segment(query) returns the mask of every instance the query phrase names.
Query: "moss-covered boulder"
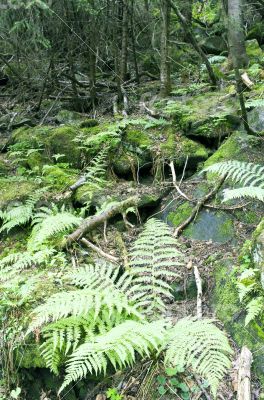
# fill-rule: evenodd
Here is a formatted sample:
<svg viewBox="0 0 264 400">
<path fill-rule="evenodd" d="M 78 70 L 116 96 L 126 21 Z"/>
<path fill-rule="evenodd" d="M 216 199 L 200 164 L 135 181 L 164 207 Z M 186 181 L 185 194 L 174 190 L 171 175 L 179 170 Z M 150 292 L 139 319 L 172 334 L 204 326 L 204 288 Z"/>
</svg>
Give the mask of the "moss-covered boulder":
<svg viewBox="0 0 264 400">
<path fill-rule="evenodd" d="M 210 158 L 204 163 L 204 168 L 213 165 L 214 163 L 231 160 L 247 161 L 248 162 L 262 163 L 263 159 L 264 143 L 261 137 L 250 135 L 243 132 L 235 132 L 230 136 Z"/>
<path fill-rule="evenodd" d="M 253 368 L 254 372 L 260 380 L 263 386 L 264 382 L 264 354 L 263 350 L 264 346 L 264 321 L 257 320 L 252 322 L 245 328 L 245 311 L 239 302 L 236 281 L 234 261 L 230 259 L 222 259 L 221 262 L 216 262 L 214 272 L 215 284 L 213 292 L 212 290 L 211 303 L 216 316 L 224 323 L 225 328 L 239 347 L 246 345 L 254 354 Z"/>
<path fill-rule="evenodd" d="M 34 193 L 34 191 L 38 188 L 38 184 L 33 180 L 28 179 L 24 178 L 15 177 L 11 178 L 0 178 L 0 186 L 1 190 L 0 203 L 0 209 L 7 206 L 12 202 L 16 201 L 20 201 L 26 198 L 30 195 Z"/>
<path fill-rule="evenodd" d="M 246 46 L 246 50 L 247 54 L 251 61 L 252 59 L 253 61 L 253 62 L 261 60 L 264 55 L 264 54 L 258 43 L 257 39 L 250 39 L 252 40 L 248 40 L 245 42 Z"/>
<path fill-rule="evenodd" d="M 85 119 L 85 115 L 82 114 L 74 111 L 71 111 L 63 109 L 62 110 L 61 109 L 57 115 L 56 114 L 55 120 L 61 124 L 68 124 L 66 125 L 72 124 L 76 124 Z"/>
<path fill-rule="evenodd" d="M 42 174 L 44 182 L 52 189 L 50 190 L 65 190 L 73 184 L 78 180 L 79 171 L 72 169 L 68 168 L 66 164 L 60 164 L 56 165 L 46 165 L 43 167 Z"/>
<path fill-rule="evenodd" d="M 226 136 L 240 124 L 240 120 L 237 115 L 238 109 L 238 105 L 232 97 L 226 97 L 226 92 L 208 92 L 201 95 L 189 97 L 178 100 L 170 100 L 164 108 L 164 112 L 173 118 L 177 126 L 184 131 L 186 135 L 195 136 L 212 139 L 218 139 Z"/>
<path fill-rule="evenodd" d="M 264 134 L 264 106 L 260 106 L 262 107 L 257 107 L 248 113 L 248 119 L 250 127 L 254 130 L 258 132 L 263 132 Z"/>
<path fill-rule="evenodd" d="M 226 243 L 235 240 L 235 232 L 233 222 L 233 218 L 228 215 L 227 213 L 220 211 L 202 210 L 199 214 L 195 221 L 193 222 L 184 230 L 183 235 L 193 240 L 210 241 L 217 243 Z M 183 222 L 191 215 L 193 208 L 187 201 L 178 207 L 177 207 L 175 211 L 171 210 L 168 214 L 167 219 L 168 223 L 172 226 L 177 227 Z"/>
</svg>

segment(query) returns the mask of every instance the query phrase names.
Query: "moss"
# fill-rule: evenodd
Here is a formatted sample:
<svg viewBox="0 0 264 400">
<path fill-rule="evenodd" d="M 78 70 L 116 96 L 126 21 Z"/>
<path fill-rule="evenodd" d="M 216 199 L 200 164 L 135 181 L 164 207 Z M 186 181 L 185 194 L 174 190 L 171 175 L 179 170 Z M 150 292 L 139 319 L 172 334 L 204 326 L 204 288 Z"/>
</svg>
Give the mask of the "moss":
<svg viewBox="0 0 264 400">
<path fill-rule="evenodd" d="M 10 168 L 9 167 L 8 163 L 3 159 L 0 158 L 0 176 L 4 176 L 8 173 Z"/>
<path fill-rule="evenodd" d="M 216 262 L 214 271 L 215 285 L 211 299 L 213 308 L 218 318 L 224 323 L 225 327 L 240 348 L 244 345 L 248 346 L 249 348 L 254 354 L 253 370 L 264 385 L 264 359 L 263 350 L 264 342 L 263 321 L 255 321 L 244 327 L 245 313 L 242 309 L 239 300 L 236 285 L 236 278 L 233 267 L 233 260 L 224 260 L 226 261 Z"/>
<path fill-rule="evenodd" d="M 165 112 L 174 118 L 176 124 L 184 131 L 188 134 L 199 136 L 214 138 L 225 135 L 240 124 L 240 119 L 236 116 L 237 110 L 237 106 L 233 99 L 229 99 L 224 102 L 220 100 L 226 94 L 222 92 L 209 92 L 196 96 L 188 97 L 179 101 L 170 101 L 165 108 Z"/>
<path fill-rule="evenodd" d="M 59 123 L 64 124 L 77 123 L 85 117 L 80 113 L 74 111 L 64 110 L 60 110 L 58 114 L 56 115 L 56 119 Z"/>
<path fill-rule="evenodd" d="M 62 168 L 57 165 L 45 165 L 43 169 L 43 175 L 45 183 L 49 185 L 51 185 L 52 189 L 62 190 L 70 186 L 75 182 L 77 181 L 78 177 L 78 171 L 76 170 L 71 169 L 67 168 Z"/>
<path fill-rule="evenodd" d="M 128 128 L 127 131 L 125 138 L 125 140 L 134 145 L 142 149 L 143 149 L 147 148 L 151 146 L 152 142 L 149 136 L 145 131 Z"/>
<path fill-rule="evenodd" d="M 78 133 L 74 127 L 64 126 L 65 127 L 60 127 L 53 130 L 52 134 L 48 140 L 47 143 L 48 148 L 50 149 L 52 154 L 64 154 L 64 156 L 61 160 L 70 164 L 76 166 L 80 165 L 81 151 L 78 147 L 73 141 Z"/>
<path fill-rule="evenodd" d="M 176 227 L 178 226 L 189 217 L 192 211 L 193 207 L 187 202 L 178 207 L 177 210 L 168 214 L 168 222 L 172 224 L 172 225 Z"/>
<path fill-rule="evenodd" d="M 253 40 L 248 40 L 245 42 L 246 46 L 246 51 L 249 58 L 252 59 L 257 60 L 263 57 L 263 53 L 256 39 L 251 39 Z"/>
<path fill-rule="evenodd" d="M 45 361 L 41 355 L 40 349 L 38 345 L 37 345 L 33 343 L 30 345 L 30 344 L 21 350 L 24 352 L 22 358 L 20 352 L 17 352 L 17 363 L 19 364 L 19 368 L 24 368 L 28 369 L 33 368 L 45 368 L 46 364 L 45 365 Z"/>
<path fill-rule="evenodd" d="M 183 166 L 186 160 L 187 156 L 189 157 L 189 166 L 195 166 L 201 161 L 205 161 L 208 157 L 208 153 L 207 149 L 203 145 L 185 137 L 179 135 L 175 129 L 176 128 L 168 128 L 163 130 L 163 136 L 165 141 L 158 146 L 162 154 L 164 159 L 174 159 L 176 165 L 180 167 Z"/>
<path fill-rule="evenodd" d="M 44 164 L 45 165 L 48 161 L 48 159 L 44 154 L 37 151 L 33 151 L 27 158 L 26 161 L 27 167 L 28 165 L 30 169 L 37 171 L 37 170 L 41 170 Z"/>
<path fill-rule="evenodd" d="M 263 155 L 264 145 L 262 139 L 258 137 L 254 136 L 241 132 L 235 132 L 230 136 L 210 158 L 204 163 L 204 168 L 212 165 L 215 163 L 230 160 L 248 161 L 258 163 L 263 161 Z"/>
<path fill-rule="evenodd" d="M 94 119 L 86 119 L 80 123 L 79 126 L 81 128 L 89 128 L 94 127 L 99 125 L 98 121 Z"/>
<path fill-rule="evenodd" d="M 1 208 L 7 205 L 11 202 L 17 200 L 21 200 L 27 197 L 34 192 L 34 191 L 38 186 L 35 181 L 23 178 L 8 179 L 4 178 L 0 178 L 1 195 L 0 200 L 0 208 Z"/>
</svg>

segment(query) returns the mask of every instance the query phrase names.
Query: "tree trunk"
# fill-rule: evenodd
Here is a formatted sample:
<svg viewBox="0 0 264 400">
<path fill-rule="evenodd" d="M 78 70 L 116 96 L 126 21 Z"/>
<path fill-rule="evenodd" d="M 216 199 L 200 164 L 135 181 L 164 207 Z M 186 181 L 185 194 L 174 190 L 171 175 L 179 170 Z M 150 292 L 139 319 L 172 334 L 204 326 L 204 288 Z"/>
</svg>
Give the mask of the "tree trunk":
<svg viewBox="0 0 264 400">
<path fill-rule="evenodd" d="M 127 50 L 128 44 L 128 5 L 127 1 L 129 0 L 124 0 L 122 4 L 123 15 L 122 16 L 122 37 L 121 54 L 121 58 L 120 75 L 122 83 L 126 81 L 127 77 L 127 54 L 128 48 Z"/>
<path fill-rule="evenodd" d="M 242 0 L 228 0 L 228 39 L 230 52 L 234 68 L 241 68 L 247 66 L 248 62 L 248 58 L 246 53 L 245 42 L 245 37 L 243 23 Z"/>
<path fill-rule="evenodd" d="M 131 26 L 131 38 L 133 55 L 135 72 L 135 79 L 138 84 L 140 83 L 140 79 L 138 66 L 136 50 L 135 36 L 134 27 L 134 0 L 132 0 L 131 3 L 131 22 L 130 20 Z"/>
<path fill-rule="evenodd" d="M 187 23 L 190 24 L 192 23 L 192 10 L 193 0 L 178 0 L 178 6 L 182 14 L 185 18 Z"/>
<path fill-rule="evenodd" d="M 188 24 L 184 16 L 176 5 L 170 0 L 168 0 L 173 10 L 177 16 L 189 41 L 192 45 L 193 47 L 201 57 L 207 69 L 208 73 L 209 76 L 213 86 L 217 86 L 217 79 L 215 75 L 211 65 L 207 58 L 206 54 L 203 51 L 196 39 L 192 31 L 191 25 Z"/>
<path fill-rule="evenodd" d="M 161 45 L 160 54 L 161 58 L 160 65 L 160 79 L 161 83 L 160 90 L 160 95 L 163 97 L 169 96 L 171 89 L 170 69 L 169 52 L 169 36 L 170 14 L 170 6 L 168 0 L 161 0 L 162 27 L 161 40 Z"/>
</svg>

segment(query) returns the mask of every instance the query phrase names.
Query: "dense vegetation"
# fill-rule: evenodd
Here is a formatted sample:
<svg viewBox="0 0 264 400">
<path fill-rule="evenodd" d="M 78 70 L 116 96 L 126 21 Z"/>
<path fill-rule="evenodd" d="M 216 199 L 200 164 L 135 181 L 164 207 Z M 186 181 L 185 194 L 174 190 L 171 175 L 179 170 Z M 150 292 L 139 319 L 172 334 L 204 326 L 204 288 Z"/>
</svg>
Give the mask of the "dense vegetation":
<svg viewBox="0 0 264 400">
<path fill-rule="evenodd" d="M 249 400 L 244 389 L 251 371 L 252 375 L 249 387 L 253 399 L 264 397 L 264 232 L 263 213 L 264 191 L 263 141 L 264 101 L 264 25 L 263 0 L 20 0 L 5 0 L 0 5 L 0 111 L 0 400 L 54 400 L 208 399 L 212 398 Z M 245 374 L 243 368 L 252 364 L 252 369 Z M 245 353 L 249 357 L 242 363 Z"/>
</svg>

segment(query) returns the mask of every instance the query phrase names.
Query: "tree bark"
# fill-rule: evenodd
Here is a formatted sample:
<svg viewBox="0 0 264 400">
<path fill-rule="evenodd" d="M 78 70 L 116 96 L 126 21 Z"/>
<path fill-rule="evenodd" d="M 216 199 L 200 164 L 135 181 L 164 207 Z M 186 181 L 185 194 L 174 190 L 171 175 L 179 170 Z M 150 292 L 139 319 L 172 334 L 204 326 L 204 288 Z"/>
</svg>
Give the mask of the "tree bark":
<svg viewBox="0 0 264 400">
<path fill-rule="evenodd" d="M 161 0 L 162 27 L 161 39 L 160 58 L 161 56 L 160 65 L 160 82 L 161 80 L 160 93 L 161 97 L 165 97 L 169 95 L 171 90 L 170 64 L 169 57 L 169 35 L 170 27 L 169 29 L 170 23 L 170 12 L 171 8 L 168 0 Z"/>
<path fill-rule="evenodd" d="M 228 38 L 230 53 L 232 61 L 234 68 L 241 68 L 247 66 L 248 62 L 248 58 L 246 52 L 245 41 L 245 37 L 243 23 L 242 0 L 228 0 Z"/>
<path fill-rule="evenodd" d="M 122 9 L 123 9 L 122 22 L 122 37 L 121 56 L 121 60 L 120 73 L 122 84 L 127 78 L 127 61 L 128 55 L 127 57 L 128 47 L 128 5 L 127 0 L 123 0 Z"/>
</svg>

